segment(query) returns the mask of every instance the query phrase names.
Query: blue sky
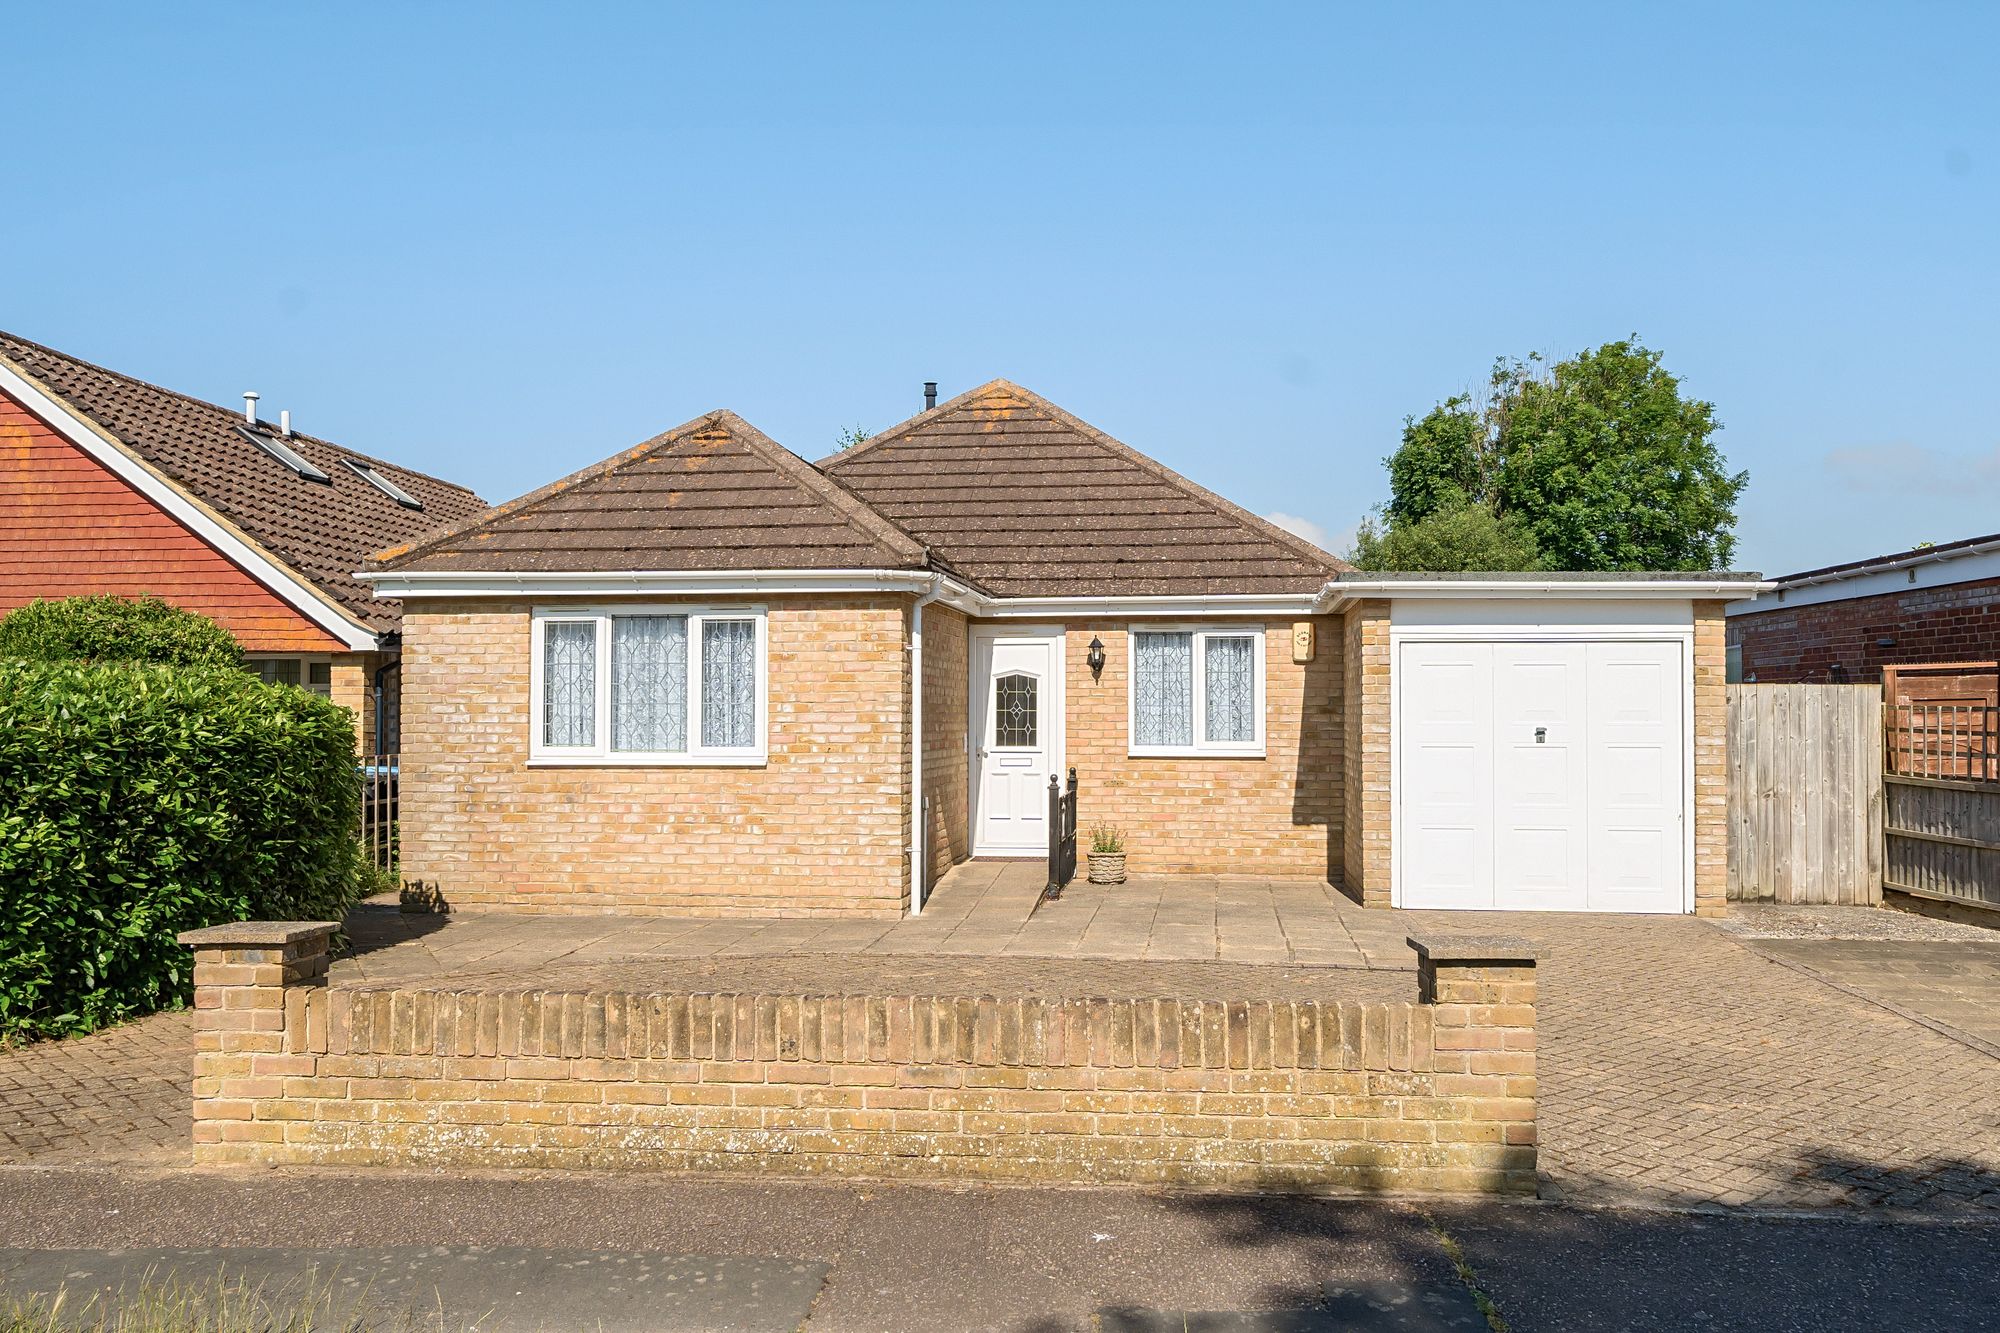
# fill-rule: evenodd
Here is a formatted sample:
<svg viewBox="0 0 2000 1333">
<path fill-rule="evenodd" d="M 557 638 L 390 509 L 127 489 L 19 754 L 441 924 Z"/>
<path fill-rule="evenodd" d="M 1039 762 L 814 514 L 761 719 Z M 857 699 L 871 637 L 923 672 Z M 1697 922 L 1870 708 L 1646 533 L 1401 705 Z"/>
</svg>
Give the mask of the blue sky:
<svg viewBox="0 0 2000 1333">
<path fill-rule="evenodd" d="M 1387 493 L 1381 464 L 1407 415 L 1480 382 L 1497 354 L 1572 351 L 1636 331 L 1718 412 L 1730 461 L 1749 470 L 1737 565 L 1777 572 L 2000 529 L 2000 420 L 1990 402 L 2000 350 L 1999 7 L 1927 5 L 1153 5 L 1028 6 L 186 5 L 29 7 L 7 18 L 10 198 L 0 210 L 0 328 L 225 403 L 251 387 L 303 428 L 506 498 L 717 406 L 731 407 L 803 455 L 822 456 L 845 425 L 879 429 L 916 411 L 925 378 L 949 394 L 1004 374 L 1258 511 L 1296 516 L 1334 542 Z"/>
</svg>

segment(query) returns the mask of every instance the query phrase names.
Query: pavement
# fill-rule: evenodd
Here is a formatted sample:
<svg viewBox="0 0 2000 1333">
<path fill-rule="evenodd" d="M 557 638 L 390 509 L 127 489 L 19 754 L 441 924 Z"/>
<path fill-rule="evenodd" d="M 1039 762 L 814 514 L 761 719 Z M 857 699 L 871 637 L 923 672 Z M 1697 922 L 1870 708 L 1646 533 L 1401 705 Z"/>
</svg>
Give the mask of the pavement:
<svg viewBox="0 0 2000 1333">
<path fill-rule="evenodd" d="M 1541 949 L 1540 1070 L 1543 1202 L 1318 1200 L 1049 1189 L 966 1189 L 586 1175 L 188 1170 L 188 1015 L 164 1013 L 91 1037 L 0 1053 L 0 1248 L 6 1290 L 112 1290 L 138 1273 L 371 1274 L 390 1307 L 421 1289 L 438 1327 L 734 1327 L 723 1316 L 812 1329 L 1404 1329 L 1513 1328 L 2000 1328 L 2000 1062 L 1987 1039 L 2000 1004 L 2000 942 L 1876 909 L 1744 910 L 1724 925 L 1684 918 L 1383 913 L 1302 898 L 1291 883 L 1214 884 L 1162 928 L 1156 891 L 1049 903 L 1024 920 L 1010 879 L 995 874 L 913 938 L 861 922 L 878 947 L 852 948 L 853 923 L 408 918 L 367 908 L 352 921 L 359 951 L 336 966 L 337 981 L 538 974 L 608 982 L 656 973 L 807 977 L 822 985 L 1138 989 L 1257 985 L 1278 996 L 1322 985 L 1391 997 L 1415 986 L 1405 934 L 1430 929 L 1520 932 Z M 1013 948 L 1034 920 L 1043 954 Z M 1140 957 L 1094 956 L 1144 938 Z M 528 1292 L 500 1313 L 492 1292 Z"/>
<path fill-rule="evenodd" d="M 1026 1333 L 1182 1329 L 1333 1333 L 1457 1333 L 1503 1327 L 1521 1333 L 1667 1328 L 1790 1330 L 1966 1330 L 1994 1327 L 2000 1302 L 2000 1226 L 1890 1226 L 1851 1220 L 1588 1210 L 1544 1203 L 1283 1198 L 1131 1191 L 752 1182 L 564 1173 L 212 1172 L 135 1167 L 0 1167 L 0 1300 L 64 1286 L 78 1299 L 149 1272 L 200 1286 L 220 1271 L 253 1281 L 314 1278 L 395 1318 L 379 1327 L 596 1329 L 1017 1330 Z"/>
</svg>

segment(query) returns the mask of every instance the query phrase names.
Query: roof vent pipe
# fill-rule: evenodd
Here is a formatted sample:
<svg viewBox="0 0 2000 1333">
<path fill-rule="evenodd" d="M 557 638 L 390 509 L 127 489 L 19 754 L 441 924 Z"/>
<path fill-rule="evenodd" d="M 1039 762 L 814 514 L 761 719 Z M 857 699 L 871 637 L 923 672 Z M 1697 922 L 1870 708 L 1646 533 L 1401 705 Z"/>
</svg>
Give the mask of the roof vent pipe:
<svg viewBox="0 0 2000 1333">
<path fill-rule="evenodd" d="M 283 437 L 288 438 L 292 437 L 292 430 L 289 410 L 281 410 L 280 417 L 280 432 Z"/>
<path fill-rule="evenodd" d="M 927 411 L 935 408 L 937 404 L 937 382 L 928 381 L 924 383 L 925 408 Z"/>
<path fill-rule="evenodd" d="M 254 426 L 258 423 L 256 404 L 261 395 L 254 391 L 245 391 L 243 395 L 244 403 L 244 418 L 247 424 Z"/>
</svg>

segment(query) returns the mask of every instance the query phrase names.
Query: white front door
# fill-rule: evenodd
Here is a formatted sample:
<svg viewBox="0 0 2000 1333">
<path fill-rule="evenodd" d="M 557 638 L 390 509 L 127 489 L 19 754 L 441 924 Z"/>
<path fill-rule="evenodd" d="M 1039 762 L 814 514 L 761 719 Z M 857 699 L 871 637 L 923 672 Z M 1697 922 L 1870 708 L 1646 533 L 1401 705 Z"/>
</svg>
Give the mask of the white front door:
<svg viewBox="0 0 2000 1333">
<path fill-rule="evenodd" d="M 1683 649 L 1677 641 L 1490 642 L 1411 642 L 1400 645 L 1397 663 L 1397 875 L 1400 903 L 1407 907 L 1684 912 Z"/>
<path fill-rule="evenodd" d="M 1040 856 L 1047 853 L 1049 780 L 1062 765 L 1063 690 L 1061 676 L 1063 636 L 1060 630 L 974 630 L 969 713 L 975 855 Z"/>
</svg>

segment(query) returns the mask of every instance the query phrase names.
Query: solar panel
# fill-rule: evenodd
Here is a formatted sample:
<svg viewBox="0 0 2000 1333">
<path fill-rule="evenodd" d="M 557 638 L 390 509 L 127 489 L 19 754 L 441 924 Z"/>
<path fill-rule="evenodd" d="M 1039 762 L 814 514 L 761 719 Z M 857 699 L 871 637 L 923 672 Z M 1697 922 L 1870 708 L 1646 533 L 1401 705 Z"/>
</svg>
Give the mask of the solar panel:
<svg viewBox="0 0 2000 1333">
<path fill-rule="evenodd" d="M 422 502 L 370 465 L 352 458 L 342 459 L 347 467 L 404 507 L 419 510 L 423 508 Z"/>
<path fill-rule="evenodd" d="M 300 477 L 319 482 L 330 482 L 330 476 L 279 439 L 240 425 L 237 432 Z"/>
</svg>

